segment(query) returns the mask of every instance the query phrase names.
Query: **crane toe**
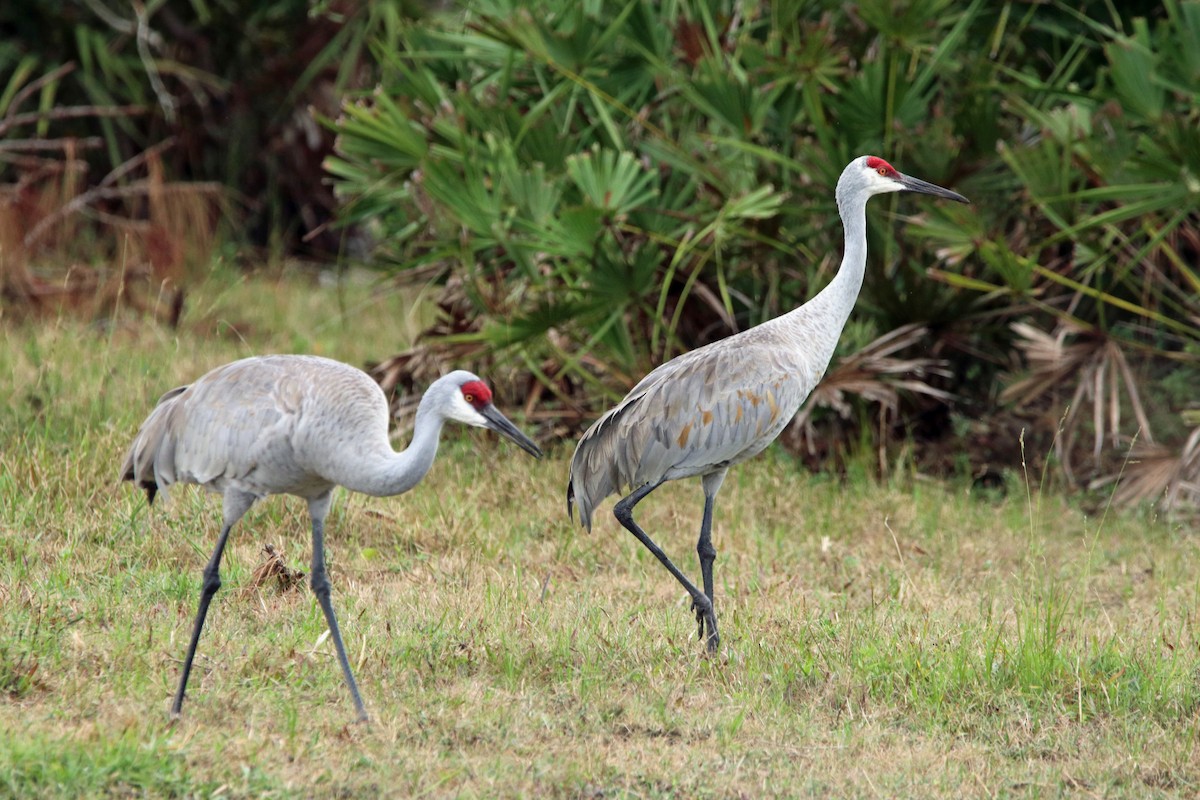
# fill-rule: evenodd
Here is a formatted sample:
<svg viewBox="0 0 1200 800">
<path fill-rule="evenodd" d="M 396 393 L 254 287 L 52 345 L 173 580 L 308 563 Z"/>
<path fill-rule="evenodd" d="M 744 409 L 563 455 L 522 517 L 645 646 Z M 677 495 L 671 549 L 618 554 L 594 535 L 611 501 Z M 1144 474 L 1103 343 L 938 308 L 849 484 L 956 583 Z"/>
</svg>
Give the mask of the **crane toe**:
<svg viewBox="0 0 1200 800">
<path fill-rule="evenodd" d="M 698 639 L 705 640 L 707 628 L 707 637 L 706 644 L 708 653 L 715 654 L 719 646 L 719 637 L 715 612 L 712 601 L 703 595 L 693 598 L 692 608 L 696 617 L 698 628 Z"/>
</svg>

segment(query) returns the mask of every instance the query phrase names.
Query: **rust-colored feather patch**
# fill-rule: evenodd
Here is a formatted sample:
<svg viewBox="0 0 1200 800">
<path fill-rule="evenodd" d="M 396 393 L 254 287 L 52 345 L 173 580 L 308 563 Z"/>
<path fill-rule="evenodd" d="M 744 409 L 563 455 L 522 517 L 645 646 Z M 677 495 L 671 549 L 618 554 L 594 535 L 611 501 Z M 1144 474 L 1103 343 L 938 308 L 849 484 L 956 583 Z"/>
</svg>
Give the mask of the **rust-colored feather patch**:
<svg viewBox="0 0 1200 800">
<path fill-rule="evenodd" d="M 679 447 L 683 449 L 686 445 L 690 435 L 690 431 L 692 427 L 692 423 L 686 423 L 683 427 L 677 440 Z"/>
</svg>

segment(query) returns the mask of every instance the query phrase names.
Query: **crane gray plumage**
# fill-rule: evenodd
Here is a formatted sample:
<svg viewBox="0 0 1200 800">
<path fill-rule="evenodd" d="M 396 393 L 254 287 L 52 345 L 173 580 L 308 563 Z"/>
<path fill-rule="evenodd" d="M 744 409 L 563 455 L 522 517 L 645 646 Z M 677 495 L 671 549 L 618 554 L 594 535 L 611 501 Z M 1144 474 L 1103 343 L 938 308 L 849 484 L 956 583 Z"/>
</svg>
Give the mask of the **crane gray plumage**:
<svg viewBox="0 0 1200 800">
<path fill-rule="evenodd" d="M 769 330 L 760 325 L 740 335 L 715 342 L 671 360 L 644 377 L 618 405 L 598 420 L 581 439 L 572 464 L 570 501 L 578 508 L 582 524 L 590 529 L 593 511 L 598 501 L 627 487 L 707 475 L 758 455 L 787 425 L 821 376 L 793 352 L 776 348 Z M 808 340 L 818 347 L 819 334 L 814 334 Z"/>
<path fill-rule="evenodd" d="M 205 569 L 200 605 L 171 714 L 179 715 L 195 651 L 211 597 L 220 586 L 219 563 L 230 530 L 257 499 L 272 494 L 292 494 L 307 499 L 313 526 L 312 586 L 326 617 L 342 669 L 361 720 L 367 717 L 351 671 L 330 600 L 324 560 L 323 531 L 333 488 L 338 485 L 374 496 L 389 496 L 408 491 L 424 477 L 435 459 L 442 426 L 448 419 L 498 431 L 538 458 L 542 452 L 494 407 L 487 384 L 468 371 L 454 371 L 433 382 L 418 405 L 411 446 L 397 454 L 388 440 L 389 405 L 380 387 L 364 372 L 341 362 L 315 356 L 277 355 L 244 359 L 216 368 L 192 384 L 171 390 L 162 396 L 135 436 L 122 469 L 122 478 L 144 489 L 150 502 L 174 483 L 193 483 L 223 495 L 223 527 L 214 553 Z"/>
<path fill-rule="evenodd" d="M 701 638 L 708 632 L 707 649 L 716 651 L 719 640 L 713 608 L 711 522 L 715 498 L 729 468 L 759 454 L 782 432 L 824 374 L 862 285 L 866 261 L 866 204 L 871 195 L 908 190 L 968 202 L 962 195 L 897 172 L 885 160 L 861 155 L 843 170 L 836 189 L 837 206 L 846 232 L 842 264 L 832 281 L 807 304 L 741 333 L 678 356 L 647 374 L 618 405 L 601 416 L 581 437 L 573 457 L 567 491 L 568 514 L 578 508 L 581 524 L 590 531 L 595 507 L 607 496 L 632 489 L 613 509 L 618 520 L 654 554 L 691 595 Z M 662 482 L 700 476 L 706 501 L 698 546 L 704 589 L 700 592 L 633 521 L 632 508 Z"/>
</svg>

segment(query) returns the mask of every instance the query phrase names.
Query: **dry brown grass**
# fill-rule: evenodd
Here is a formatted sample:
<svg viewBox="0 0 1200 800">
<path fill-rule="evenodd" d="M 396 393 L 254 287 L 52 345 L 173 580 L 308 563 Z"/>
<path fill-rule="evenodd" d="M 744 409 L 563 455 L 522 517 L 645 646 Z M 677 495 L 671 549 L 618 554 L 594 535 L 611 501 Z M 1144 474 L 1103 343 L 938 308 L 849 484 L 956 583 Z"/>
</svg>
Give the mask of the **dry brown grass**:
<svg viewBox="0 0 1200 800">
<path fill-rule="evenodd" d="M 16 157 L 16 179 L 0 186 L 0 314 L 11 317 L 71 315 L 86 320 L 113 313 L 118 306 L 154 315 L 174 326 L 182 310 L 184 285 L 199 278 L 212 263 L 225 191 L 211 183 L 169 181 L 164 175 L 161 155 L 175 143 L 169 139 L 130 158 L 90 185 L 87 180 L 88 165 L 67 144 L 61 157 Z M 173 298 L 166 305 L 156 301 L 164 294 Z"/>
</svg>

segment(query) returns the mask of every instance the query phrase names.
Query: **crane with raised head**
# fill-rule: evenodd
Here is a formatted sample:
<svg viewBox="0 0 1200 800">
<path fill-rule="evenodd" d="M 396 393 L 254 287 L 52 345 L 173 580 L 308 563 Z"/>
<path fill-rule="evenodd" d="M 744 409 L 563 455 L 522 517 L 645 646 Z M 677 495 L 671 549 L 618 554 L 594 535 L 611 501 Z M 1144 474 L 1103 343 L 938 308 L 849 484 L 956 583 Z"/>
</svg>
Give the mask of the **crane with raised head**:
<svg viewBox="0 0 1200 800">
<path fill-rule="evenodd" d="M 577 507 L 582 525 L 590 531 L 595 507 L 608 496 L 630 490 L 614 507 L 615 518 L 646 547 L 690 594 L 700 636 L 710 653 L 718 650 L 719 637 L 713 601 L 713 565 L 717 554 L 710 538 L 715 498 L 730 468 L 762 452 L 786 427 L 825 372 L 862 285 L 866 263 L 866 203 L 874 195 L 900 191 L 916 192 L 967 203 L 965 196 L 899 172 L 881 157 L 859 156 L 843 170 L 836 186 L 836 201 L 844 229 L 844 251 L 840 269 L 827 286 L 802 306 L 750 329 L 683 354 L 652 370 L 613 408 L 596 420 L 582 436 L 573 456 L 567 490 L 568 515 Z M 705 501 L 697 548 L 704 591 L 699 590 L 633 519 L 634 507 L 664 482 L 699 476 Z"/>
<path fill-rule="evenodd" d="M 179 717 L 196 649 L 212 597 L 221 586 L 219 566 L 230 531 L 256 500 L 270 494 L 291 494 L 306 499 L 312 524 L 312 556 L 310 584 L 325 616 L 338 660 L 361 721 L 368 717 L 348 660 L 331 601 L 324 551 L 324 523 L 336 485 L 374 496 L 392 496 L 411 490 L 428 472 L 435 458 L 443 423 L 450 420 L 497 431 L 537 458 L 542 451 L 493 405 L 491 389 L 477 376 L 467 371 L 454 371 L 433 382 L 419 402 L 410 446 L 395 453 L 388 438 L 389 406 L 379 385 L 362 371 L 344 363 L 316 356 L 274 355 L 242 359 L 211 370 L 195 382 L 166 392 L 140 428 L 122 468 L 122 478 L 144 489 L 151 504 L 157 492 L 177 483 L 197 484 L 223 496 L 223 525 L 214 550 L 203 572 L 200 602 L 170 715 Z"/>
</svg>

